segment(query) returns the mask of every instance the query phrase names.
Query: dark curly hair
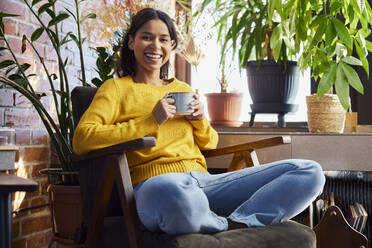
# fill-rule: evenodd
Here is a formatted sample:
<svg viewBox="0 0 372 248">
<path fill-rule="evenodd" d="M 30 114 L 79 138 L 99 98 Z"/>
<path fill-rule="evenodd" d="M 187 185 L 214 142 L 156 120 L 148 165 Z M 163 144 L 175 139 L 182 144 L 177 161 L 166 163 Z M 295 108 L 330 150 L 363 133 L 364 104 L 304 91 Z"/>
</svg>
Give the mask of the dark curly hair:
<svg viewBox="0 0 372 248">
<path fill-rule="evenodd" d="M 170 37 L 173 43 L 173 51 L 177 46 L 177 36 L 175 27 L 171 19 L 165 12 L 151 8 L 144 8 L 137 13 L 132 19 L 131 24 L 125 36 L 120 50 L 120 54 L 117 65 L 117 74 L 121 77 L 127 76 L 129 75 L 133 77 L 136 73 L 136 61 L 135 56 L 133 51 L 129 49 L 128 44 L 130 36 L 135 37 L 137 31 L 146 23 L 151 20 L 158 19 L 164 22 L 167 26 L 169 31 Z M 160 68 L 160 79 L 168 79 L 168 74 L 169 60 Z"/>
</svg>

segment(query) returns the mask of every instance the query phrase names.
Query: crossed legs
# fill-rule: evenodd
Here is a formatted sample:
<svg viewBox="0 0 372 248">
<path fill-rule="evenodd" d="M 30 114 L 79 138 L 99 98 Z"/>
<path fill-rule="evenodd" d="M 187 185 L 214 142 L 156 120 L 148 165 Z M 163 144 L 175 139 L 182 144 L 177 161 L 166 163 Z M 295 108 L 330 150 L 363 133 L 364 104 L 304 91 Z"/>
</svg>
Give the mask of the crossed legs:
<svg viewBox="0 0 372 248">
<path fill-rule="evenodd" d="M 290 219 L 305 209 L 322 191 L 325 181 L 321 167 L 318 163 L 308 160 L 295 160 L 285 160 L 232 172 L 214 175 L 199 172 L 177 173 L 170 173 L 157 176 L 149 179 L 136 185 L 134 189 L 138 214 L 142 222 L 148 230 L 156 232 L 163 231 L 169 234 L 200 233 L 212 233 L 227 230 L 228 226 L 227 218 L 236 222 L 243 223 L 248 226 L 263 226 L 273 224 Z"/>
</svg>

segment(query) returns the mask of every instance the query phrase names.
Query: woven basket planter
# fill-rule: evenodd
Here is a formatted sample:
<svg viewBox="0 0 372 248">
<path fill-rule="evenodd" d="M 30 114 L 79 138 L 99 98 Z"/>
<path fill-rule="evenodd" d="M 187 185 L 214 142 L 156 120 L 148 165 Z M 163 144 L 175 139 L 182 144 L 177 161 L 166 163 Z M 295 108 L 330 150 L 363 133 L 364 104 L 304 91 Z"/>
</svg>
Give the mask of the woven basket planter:
<svg viewBox="0 0 372 248">
<path fill-rule="evenodd" d="M 345 124 L 345 119 L 346 113 L 338 99 L 337 95 L 333 94 L 326 94 L 318 98 L 316 95 L 306 96 L 308 122 L 309 131 L 315 133 L 343 133 Z"/>
</svg>

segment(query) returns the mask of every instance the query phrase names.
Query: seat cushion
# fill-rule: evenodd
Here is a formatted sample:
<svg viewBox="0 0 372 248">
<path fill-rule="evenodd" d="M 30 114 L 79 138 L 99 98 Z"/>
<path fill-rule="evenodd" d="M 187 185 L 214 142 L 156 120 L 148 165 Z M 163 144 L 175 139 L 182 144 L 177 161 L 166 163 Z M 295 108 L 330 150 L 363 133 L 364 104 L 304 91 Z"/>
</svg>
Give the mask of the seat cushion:
<svg viewBox="0 0 372 248">
<path fill-rule="evenodd" d="M 285 222 L 265 227 L 259 227 L 238 229 L 212 234 L 198 234 L 176 235 L 169 235 L 161 233 L 144 232 L 144 248 L 150 248 L 158 247 L 165 248 L 253 248 L 289 248 L 293 247 L 310 248 L 316 248 L 316 240 L 315 233 L 308 227 L 293 221 L 287 221 Z M 102 247 L 119 247 L 123 248 L 129 247 L 121 218 L 113 217 L 105 218 L 105 223 Z"/>
</svg>

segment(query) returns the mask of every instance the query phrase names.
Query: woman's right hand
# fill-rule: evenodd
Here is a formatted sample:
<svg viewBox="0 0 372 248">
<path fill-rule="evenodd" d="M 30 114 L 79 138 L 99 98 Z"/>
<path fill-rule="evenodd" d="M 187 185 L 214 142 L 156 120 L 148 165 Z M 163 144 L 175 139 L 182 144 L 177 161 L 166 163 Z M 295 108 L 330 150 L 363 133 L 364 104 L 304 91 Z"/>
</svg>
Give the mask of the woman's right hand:
<svg viewBox="0 0 372 248">
<path fill-rule="evenodd" d="M 167 97 L 160 99 L 155 106 L 152 112 L 153 115 L 157 121 L 159 125 L 170 119 L 173 119 L 175 115 L 176 111 L 176 106 L 172 104 L 174 104 L 175 100 L 171 98 L 165 98 Z"/>
</svg>

